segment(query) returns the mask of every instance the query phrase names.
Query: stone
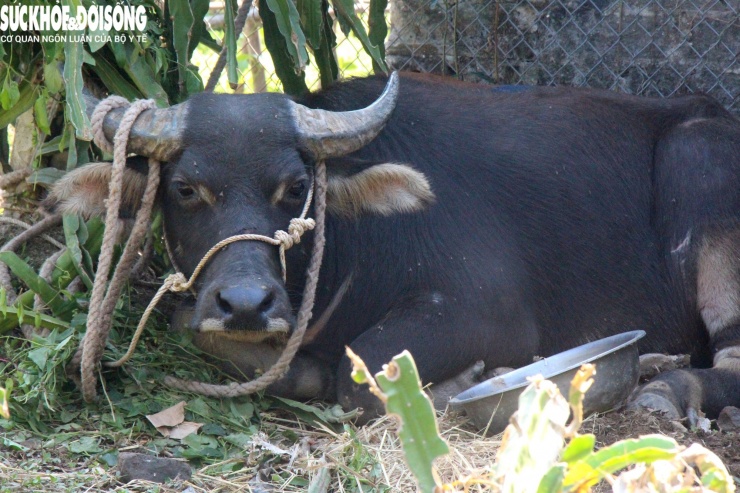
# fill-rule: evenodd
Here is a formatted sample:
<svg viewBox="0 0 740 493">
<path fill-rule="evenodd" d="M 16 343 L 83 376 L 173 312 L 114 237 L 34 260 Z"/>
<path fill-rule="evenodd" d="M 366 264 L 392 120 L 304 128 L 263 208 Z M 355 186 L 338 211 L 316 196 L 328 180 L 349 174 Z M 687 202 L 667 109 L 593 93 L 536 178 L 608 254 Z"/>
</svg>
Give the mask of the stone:
<svg viewBox="0 0 740 493">
<path fill-rule="evenodd" d="M 720 430 L 724 432 L 736 431 L 740 431 L 740 409 L 733 406 L 728 406 L 723 408 L 718 417 L 717 424 Z"/>
<path fill-rule="evenodd" d="M 121 482 L 126 483 L 137 479 L 160 483 L 164 483 L 171 479 L 187 480 L 191 477 L 192 473 L 191 469 L 187 462 L 175 459 L 157 457 L 149 455 L 136 453 L 124 452 L 119 455 L 118 462 L 118 466 Z"/>
</svg>

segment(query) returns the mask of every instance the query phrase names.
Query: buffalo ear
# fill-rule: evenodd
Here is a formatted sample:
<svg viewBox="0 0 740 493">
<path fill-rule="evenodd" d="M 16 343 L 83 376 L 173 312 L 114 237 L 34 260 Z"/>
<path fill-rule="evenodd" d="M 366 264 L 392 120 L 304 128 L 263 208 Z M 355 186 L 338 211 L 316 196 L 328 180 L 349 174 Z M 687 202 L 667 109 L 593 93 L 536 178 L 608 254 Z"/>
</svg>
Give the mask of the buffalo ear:
<svg viewBox="0 0 740 493">
<path fill-rule="evenodd" d="M 47 211 L 65 214 L 80 214 L 85 218 L 105 216 L 112 167 L 110 162 L 97 162 L 85 165 L 68 173 L 54 183 L 49 194 L 42 204 Z M 122 218 L 133 217 L 140 206 L 144 191 L 146 187 L 146 171 L 142 172 L 138 169 L 142 165 L 133 158 L 124 169 L 120 215 Z"/>
<path fill-rule="evenodd" d="M 435 196 L 425 175 L 405 164 L 385 163 L 370 166 L 356 173 L 347 175 L 329 174 L 327 197 L 327 206 L 330 212 L 350 218 L 357 217 L 364 213 L 387 215 L 416 212 L 424 209 L 434 202 Z"/>
</svg>

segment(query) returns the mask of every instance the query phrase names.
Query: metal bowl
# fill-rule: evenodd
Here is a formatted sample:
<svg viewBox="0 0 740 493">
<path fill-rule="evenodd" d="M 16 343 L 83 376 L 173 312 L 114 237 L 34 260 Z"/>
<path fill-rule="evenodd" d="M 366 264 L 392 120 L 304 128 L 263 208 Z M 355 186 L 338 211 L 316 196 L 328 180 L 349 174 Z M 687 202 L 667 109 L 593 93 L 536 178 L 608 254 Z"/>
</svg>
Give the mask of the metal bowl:
<svg viewBox="0 0 740 493">
<path fill-rule="evenodd" d="M 586 394 L 584 401 L 584 414 L 607 411 L 626 400 L 638 382 L 639 374 L 639 357 L 636 342 L 645 336 L 645 331 L 639 330 L 615 335 L 574 348 L 497 377 L 485 381 L 461 393 L 449 401 L 453 407 L 464 409 L 475 425 L 489 435 L 503 431 L 508 424 L 510 416 L 518 409 L 518 396 L 530 382 L 526 378 L 539 374 L 555 383 L 563 395 L 567 397 L 571 381 L 580 366 L 585 363 L 593 363 L 596 368 L 593 385 Z"/>
</svg>

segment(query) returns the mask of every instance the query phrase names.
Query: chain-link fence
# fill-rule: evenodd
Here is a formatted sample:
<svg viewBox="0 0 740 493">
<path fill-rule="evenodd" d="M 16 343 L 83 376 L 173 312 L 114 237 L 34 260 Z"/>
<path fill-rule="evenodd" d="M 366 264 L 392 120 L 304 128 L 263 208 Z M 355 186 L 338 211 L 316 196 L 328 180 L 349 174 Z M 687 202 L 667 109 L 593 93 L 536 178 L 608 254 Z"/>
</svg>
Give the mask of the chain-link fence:
<svg viewBox="0 0 740 493">
<path fill-rule="evenodd" d="M 468 80 L 480 80 L 501 84 L 577 85 L 611 89 L 636 94 L 668 96 L 702 91 L 710 94 L 735 111 L 740 111 L 740 0 L 390 0 L 389 15 L 391 29 L 386 45 L 388 63 L 393 68 L 452 75 Z M 280 89 L 260 36 L 259 19 L 255 14 L 245 28 L 240 66 L 246 92 Z M 364 75 L 371 72 L 371 61 L 356 40 L 344 37 L 336 27 L 339 41 L 337 50 L 344 75 Z M 367 7 L 365 0 L 357 0 L 356 9 L 361 16 Z M 218 10 L 211 10 L 211 26 L 218 28 Z M 202 68 L 215 65 L 216 53 L 212 53 Z M 308 80 L 317 81 L 309 66 Z"/>
<path fill-rule="evenodd" d="M 449 0 L 392 0 L 391 30 L 387 53 L 391 67 L 454 74 L 466 79 L 480 79 L 501 84 L 564 84 L 605 88 L 636 94 L 663 96 L 701 91 L 711 94 L 733 110 L 740 112 L 740 0 Z"/>
</svg>

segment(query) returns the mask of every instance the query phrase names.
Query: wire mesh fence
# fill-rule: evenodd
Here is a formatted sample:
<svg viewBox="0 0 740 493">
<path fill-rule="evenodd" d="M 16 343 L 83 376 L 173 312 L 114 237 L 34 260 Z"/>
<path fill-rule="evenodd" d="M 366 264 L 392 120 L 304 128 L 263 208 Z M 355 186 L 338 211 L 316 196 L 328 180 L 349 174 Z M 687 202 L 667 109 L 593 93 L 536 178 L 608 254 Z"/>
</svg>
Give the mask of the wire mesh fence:
<svg viewBox="0 0 740 493">
<path fill-rule="evenodd" d="M 391 16 L 391 33 L 388 42 L 388 60 L 393 67 L 431 72 L 454 74 L 466 79 L 480 79 L 501 84 L 562 84 L 605 88 L 636 94 L 663 96 L 701 91 L 711 94 L 736 111 L 740 111 L 740 0 L 393 0 Z"/>
<path fill-rule="evenodd" d="M 479 80 L 500 84 L 576 85 L 610 89 L 635 94 L 662 96 L 700 92 L 711 94 L 732 110 L 740 113 L 740 0 L 389 0 L 390 33 L 386 41 L 387 60 L 391 68 L 452 75 L 467 80 Z M 252 15 L 241 39 L 240 72 L 244 81 L 241 91 L 281 90 L 262 40 L 258 15 Z M 335 22 L 338 39 L 337 53 L 342 76 L 372 73 L 372 63 L 357 40 L 342 36 Z M 204 75 L 214 65 L 217 55 L 202 48 L 203 64 L 199 64 Z M 209 16 L 215 36 L 220 37 L 217 7 Z M 312 89 L 318 88 L 318 78 L 309 65 L 307 78 Z M 356 9 L 361 18 L 367 7 L 367 0 L 357 0 Z M 220 84 L 223 91 L 227 86 L 225 77 Z"/>
</svg>

